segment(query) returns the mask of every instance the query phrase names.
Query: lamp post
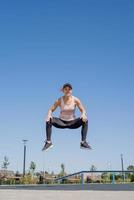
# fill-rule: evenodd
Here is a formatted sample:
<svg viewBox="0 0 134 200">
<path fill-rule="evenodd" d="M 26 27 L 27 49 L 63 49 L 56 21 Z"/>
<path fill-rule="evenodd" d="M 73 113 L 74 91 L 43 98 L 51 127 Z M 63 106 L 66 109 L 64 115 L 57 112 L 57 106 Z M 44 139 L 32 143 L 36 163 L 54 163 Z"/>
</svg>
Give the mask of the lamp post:
<svg viewBox="0 0 134 200">
<path fill-rule="evenodd" d="M 122 174 L 123 180 L 125 180 L 125 174 L 123 173 L 124 171 L 124 165 L 123 154 L 119 155 L 121 156 L 121 162 Z"/>
<path fill-rule="evenodd" d="M 24 145 L 24 151 L 23 164 L 23 176 L 25 176 L 25 172 L 26 160 L 26 142 L 29 140 L 22 140 Z"/>
</svg>

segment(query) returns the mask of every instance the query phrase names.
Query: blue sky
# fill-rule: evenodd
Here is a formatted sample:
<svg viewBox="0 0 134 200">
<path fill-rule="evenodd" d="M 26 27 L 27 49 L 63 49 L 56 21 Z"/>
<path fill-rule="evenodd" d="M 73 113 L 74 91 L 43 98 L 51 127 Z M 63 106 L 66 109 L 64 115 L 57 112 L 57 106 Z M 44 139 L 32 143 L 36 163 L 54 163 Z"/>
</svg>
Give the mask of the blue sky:
<svg viewBox="0 0 134 200">
<path fill-rule="evenodd" d="M 37 170 L 43 170 L 59 172 L 61 163 L 64 163 L 67 173 L 82 170 L 88 170 L 93 163 L 99 169 L 107 169 L 109 161 L 111 164 L 111 169 L 121 169 L 120 154 L 123 153 L 125 169 L 130 164 L 134 164 L 134 160 L 133 156 L 134 152 L 133 146 L 134 136 L 134 95 L 133 91 L 134 79 L 134 62 L 133 58 L 134 46 L 134 29 L 133 25 L 134 13 L 134 5 L 133 1 L 121 0 L 102 1 L 96 0 L 64 0 L 16 1 L 11 1 L 7 0 L 1 2 L 0 11 L 0 23 L 1 27 L 0 34 L 0 132 L 1 137 L 0 142 L 0 166 L 5 155 L 9 157 L 10 162 L 9 169 L 18 170 L 22 173 L 23 153 L 23 146 L 22 139 L 28 139 L 27 150 L 27 170 L 31 161 L 35 161 L 37 165 Z M 66 82 L 71 82 L 74 88 L 73 95 L 79 97 L 87 110 L 89 121 L 88 141 L 94 149 L 91 151 L 84 151 L 79 148 L 80 138 L 80 129 L 74 130 L 60 130 L 53 128 L 52 140 L 55 147 L 46 153 L 40 152 L 45 138 L 45 126 L 44 119 L 49 108 L 54 101 L 62 95 L 59 89 Z M 58 116 L 59 110 L 52 114 Z"/>
</svg>

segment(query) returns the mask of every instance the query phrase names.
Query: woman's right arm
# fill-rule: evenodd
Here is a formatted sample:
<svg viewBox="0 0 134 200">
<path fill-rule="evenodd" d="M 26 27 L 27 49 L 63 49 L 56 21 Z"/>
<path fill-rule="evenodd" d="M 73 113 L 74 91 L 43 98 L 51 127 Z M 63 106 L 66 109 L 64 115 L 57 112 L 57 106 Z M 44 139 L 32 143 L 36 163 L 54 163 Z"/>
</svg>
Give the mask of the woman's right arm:
<svg viewBox="0 0 134 200">
<path fill-rule="evenodd" d="M 59 105 L 60 107 L 61 99 L 60 97 L 56 102 L 55 100 L 55 102 L 50 108 L 48 111 L 48 113 L 45 121 L 49 121 L 50 119 L 51 117 L 52 119 L 52 114 L 56 109 Z"/>
</svg>

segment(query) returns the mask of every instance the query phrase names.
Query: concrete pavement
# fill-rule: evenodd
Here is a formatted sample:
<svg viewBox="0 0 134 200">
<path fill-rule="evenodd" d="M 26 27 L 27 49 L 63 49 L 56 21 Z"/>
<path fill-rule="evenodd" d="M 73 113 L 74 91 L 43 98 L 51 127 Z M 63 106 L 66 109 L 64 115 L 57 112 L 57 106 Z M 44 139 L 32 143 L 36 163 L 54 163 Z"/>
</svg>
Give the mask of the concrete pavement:
<svg viewBox="0 0 134 200">
<path fill-rule="evenodd" d="M 133 200 L 134 198 L 134 192 L 132 191 L 83 191 L 73 191 L 47 190 L 2 190 L 1 188 L 0 193 L 0 200 Z"/>
</svg>

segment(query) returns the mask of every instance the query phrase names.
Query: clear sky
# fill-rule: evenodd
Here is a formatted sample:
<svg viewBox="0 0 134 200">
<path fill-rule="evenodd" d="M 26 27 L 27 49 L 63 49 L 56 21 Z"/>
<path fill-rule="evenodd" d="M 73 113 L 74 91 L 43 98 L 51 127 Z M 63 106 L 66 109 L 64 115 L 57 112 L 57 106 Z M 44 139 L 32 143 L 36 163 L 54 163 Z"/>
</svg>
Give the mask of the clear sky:
<svg viewBox="0 0 134 200">
<path fill-rule="evenodd" d="M 134 141 L 134 94 L 133 90 L 134 82 L 134 62 L 133 58 L 134 50 L 134 2 L 131 0 L 62 0 L 41 0 L 37 1 L 33 0 L 22 1 L 12 0 L 1 1 L 0 10 L 0 123 L 0 166 L 5 155 L 9 157 L 10 164 L 9 169 L 22 171 L 23 155 L 23 146 L 22 139 L 28 139 L 27 148 L 27 170 L 29 165 L 30 161 L 35 161 L 37 165 L 37 170 L 43 170 L 59 172 L 61 163 L 64 163 L 67 173 L 82 170 L 88 170 L 93 163 L 99 170 L 108 168 L 108 162 L 111 162 L 111 169 L 121 169 L 120 154 L 123 153 L 125 169 L 130 164 L 134 164 L 134 151 L 133 147 Z M 92 152 L 79 149 L 80 141 L 80 129 L 74 130 L 61 130 L 53 128 L 52 140 L 54 145 L 53 149 L 49 150 L 46 154 L 41 151 L 45 137 L 45 126 L 44 119 L 49 108 L 54 101 L 62 95 L 59 89 L 66 82 L 71 82 L 74 88 L 73 95 L 81 99 L 88 113 L 89 123 L 88 141 L 93 148 Z M 59 110 L 52 114 L 58 116 Z"/>
</svg>

